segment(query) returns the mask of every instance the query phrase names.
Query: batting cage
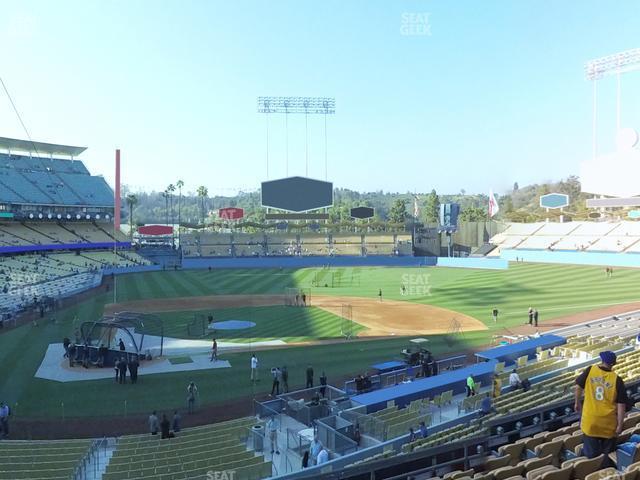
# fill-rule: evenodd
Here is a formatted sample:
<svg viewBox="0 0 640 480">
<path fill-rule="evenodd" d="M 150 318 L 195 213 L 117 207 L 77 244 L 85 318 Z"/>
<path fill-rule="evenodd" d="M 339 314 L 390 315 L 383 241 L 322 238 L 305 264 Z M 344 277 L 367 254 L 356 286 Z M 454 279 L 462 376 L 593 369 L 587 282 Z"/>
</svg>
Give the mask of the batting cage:
<svg viewBox="0 0 640 480">
<path fill-rule="evenodd" d="M 315 271 L 311 280 L 311 285 L 314 287 L 325 287 L 330 288 L 334 287 L 335 279 L 335 272 L 329 268 L 324 267 Z"/>
<path fill-rule="evenodd" d="M 284 294 L 284 305 L 287 306 L 306 307 L 311 305 L 311 293 L 310 289 L 306 289 L 293 287 L 286 287 Z"/>
<path fill-rule="evenodd" d="M 192 338 L 201 338 L 206 336 L 208 332 L 208 316 L 204 314 L 200 313 L 194 313 L 192 320 L 186 325 L 187 331 L 187 335 Z"/>
<path fill-rule="evenodd" d="M 360 271 L 356 269 L 347 269 L 343 268 L 337 269 L 333 269 L 324 267 L 315 271 L 311 280 L 311 285 L 315 287 L 334 288 L 360 286 Z"/>
<path fill-rule="evenodd" d="M 77 350 L 76 360 L 86 367 L 94 365 L 101 366 L 113 366 L 116 360 L 123 356 L 147 357 L 147 352 L 153 351 L 155 356 L 163 356 L 164 328 L 162 320 L 155 315 L 135 312 L 120 312 L 95 321 L 85 321 L 81 323 L 79 328 L 80 342 L 75 346 Z M 153 332 L 154 342 L 150 346 L 145 343 L 146 332 Z"/>
</svg>

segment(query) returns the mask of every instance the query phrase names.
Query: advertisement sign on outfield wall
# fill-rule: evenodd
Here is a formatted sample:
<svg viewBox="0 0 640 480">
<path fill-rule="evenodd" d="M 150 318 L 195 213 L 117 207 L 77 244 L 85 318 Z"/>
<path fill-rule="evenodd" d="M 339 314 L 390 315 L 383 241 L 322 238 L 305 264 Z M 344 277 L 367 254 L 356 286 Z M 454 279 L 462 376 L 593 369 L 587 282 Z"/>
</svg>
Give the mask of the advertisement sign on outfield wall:
<svg viewBox="0 0 640 480">
<path fill-rule="evenodd" d="M 218 214 L 220 219 L 227 220 L 238 220 L 244 218 L 244 211 L 242 208 L 232 207 L 223 208 L 219 209 Z"/>
</svg>

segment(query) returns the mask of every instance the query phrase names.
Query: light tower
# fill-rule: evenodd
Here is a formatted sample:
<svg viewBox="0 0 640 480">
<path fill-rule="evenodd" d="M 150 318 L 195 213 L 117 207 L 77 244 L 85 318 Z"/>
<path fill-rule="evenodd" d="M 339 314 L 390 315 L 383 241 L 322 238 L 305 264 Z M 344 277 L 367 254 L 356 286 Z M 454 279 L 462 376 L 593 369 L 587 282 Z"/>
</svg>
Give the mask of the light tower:
<svg viewBox="0 0 640 480">
<path fill-rule="evenodd" d="M 617 80 L 616 95 L 616 131 L 619 132 L 621 128 L 621 74 L 640 70 L 640 48 L 636 48 L 588 61 L 585 65 L 585 74 L 587 79 L 593 82 L 593 122 L 592 126 L 593 144 L 593 159 L 597 158 L 597 81 L 606 76 L 611 76 L 615 75 Z"/>
<path fill-rule="evenodd" d="M 269 178 L 269 115 L 273 113 L 285 114 L 285 146 L 286 168 L 286 176 L 288 176 L 288 118 L 289 114 L 305 114 L 305 176 L 308 176 L 309 158 L 308 135 L 308 115 L 324 115 L 324 132 L 325 180 L 327 180 L 328 173 L 327 162 L 327 115 L 335 114 L 335 98 L 331 97 L 292 97 L 266 96 L 257 98 L 257 112 L 266 114 L 267 144 L 266 160 L 267 162 L 267 178 Z"/>
</svg>

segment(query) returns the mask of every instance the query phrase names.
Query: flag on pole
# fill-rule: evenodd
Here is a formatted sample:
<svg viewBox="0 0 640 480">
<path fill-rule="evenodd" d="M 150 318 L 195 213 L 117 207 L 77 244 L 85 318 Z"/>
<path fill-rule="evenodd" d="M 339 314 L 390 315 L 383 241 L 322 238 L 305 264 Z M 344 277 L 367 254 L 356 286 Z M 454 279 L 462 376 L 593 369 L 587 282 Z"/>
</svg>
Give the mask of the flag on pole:
<svg viewBox="0 0 640 480">
<path fill-rule="evenodd" d="M 419 210 L 418 199 L 418 195 L 414 196 L 414 203 L 413 215 L 416 220 L 419 216 Z"/>
<path fill-rule="evenodd" d="M 494 217 L 499 211 L 499 206 L 492 189 L 490 189 L 489 194 L 489 204 L 488 213 L 490 218 Z"/>
</svg>

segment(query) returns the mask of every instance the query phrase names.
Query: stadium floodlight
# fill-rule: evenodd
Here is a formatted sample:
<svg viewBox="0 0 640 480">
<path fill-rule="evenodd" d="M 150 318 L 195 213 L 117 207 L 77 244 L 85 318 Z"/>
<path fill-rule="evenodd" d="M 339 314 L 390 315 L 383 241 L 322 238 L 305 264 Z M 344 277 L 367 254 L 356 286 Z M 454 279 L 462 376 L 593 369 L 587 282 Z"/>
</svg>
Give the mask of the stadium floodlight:
<svg viewBox="0 0 640 480">
<path fill-rule="evenodd" d="M 597 80 L 609 75 L 614 75 L 631 71 L 640 70 L 640 48 L 636 48 L 588 61 L 585 65 L 585 72 L 587 80 Z"/>
<path fill-rule="evenodd" d="M 288 176 L 289 157 L 288 138 L 288 114 L 305 114 L 305 175 L 308 176 L 309 151 L 308 128 L 308 115 L 324 115 L 325 181 L 328 175 L 327 168 L 327 115 L 335 114 L 335 98 L 331 97 L 308 97 L 286 96 L 261 96 L 257 98 L 257 112 L 266 114 L 267 145 L 266 150 L 267 179 L 269 177 L 269 114 L 276 113 L 285 114 L 285 141 L 286 163 L 286 175 Z"/>
<path fill-rule="evenodd" d="M 621 74 L 640 70 L 640 48 L 636 48 L 588 61 L 585 65 L 585 73 L 587 80 L 593 81 L 593 104 L 592 108 L 593 112 L 592 129 L 592 156 L 594 160 L 597 158 L 597 152 L 598 148 L 597 141 L 597 81 L 606 76 L 617 76 L 616 95 L 616 130 L 620 132 L 621 126 Z"/>
<path fill-rule="evenodd" d="M 268 96 L 264 97 L 258 97 L 257 103 L 258 113 L 274 113 L 297 114 L 335 114 L 335 98 L 329 97 L 291 97 Z"/>
</svg>

